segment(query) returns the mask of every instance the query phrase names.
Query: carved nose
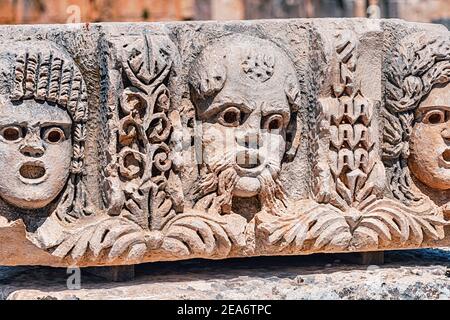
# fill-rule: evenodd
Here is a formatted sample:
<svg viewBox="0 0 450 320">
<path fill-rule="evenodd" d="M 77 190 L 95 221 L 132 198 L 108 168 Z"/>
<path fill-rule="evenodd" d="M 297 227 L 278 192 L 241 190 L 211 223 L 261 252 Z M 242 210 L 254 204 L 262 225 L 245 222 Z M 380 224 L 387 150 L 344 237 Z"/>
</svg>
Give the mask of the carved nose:
<svg viewBox="0 0 450 320">
<path fill-rule="evenodd" d="M 44 149 L 42 145 L 39 141 L 33 140 L 35 141 L 30 141 L 24 145 L 20 148 L 20 152 L 24 155 L 28 157 L 32 157 L 36 158 L 41 157 L 44 153 Z"/>
<path fill-rule="evenodd" d="M 236 137 L 236 141 L 238 145 L 249 149 L 258 149 L 263 146 L 262 145 L 262 141 L 260 133 L 256 131 L 251 131 L 253 132 L 248 132 L 241 134 L 237 134 Z"/>
<path fill-rule="evenodd" d="M 449 140 L 450 142 L 450 128 L 446 128 L 442 130 L 441 135 L 445 140 Z"/>
</svg>

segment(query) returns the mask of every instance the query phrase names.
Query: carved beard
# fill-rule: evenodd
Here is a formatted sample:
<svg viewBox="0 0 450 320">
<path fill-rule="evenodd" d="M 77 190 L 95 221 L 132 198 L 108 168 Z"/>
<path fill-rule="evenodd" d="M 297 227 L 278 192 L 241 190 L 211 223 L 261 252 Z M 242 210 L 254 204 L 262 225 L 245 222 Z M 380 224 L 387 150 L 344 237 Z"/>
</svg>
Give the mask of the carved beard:
<svg viewBox="0 0 450 320">
<path fill-rule="evenodd" d="M 194 188 L 193 194 L 195 203 L 194 208 L 195 209 L 216 213 L 223 214 L 231 213 L 233 195 L 233 191 L 240 177 L 239 176 L 233 166 L 235 162 L 235 154 L 231 152 L 226 154 L 216 161 L 211 165 L 202 166 L 202 176 Z M 261 209 L 274 215 L 282 215 L 286 213 L 287 203 L 287 198 L 283 188 L 279 180 L 279 175 L 280 167 L 273 160 L 269 160 L 262 172 L 257 178 L 260 183 L 260 190 L 258 196 L 261 205 Z"/>
<path fill-rule="evenodd" d="M 261 205 L 262 209 L 274 215 L 279 216 L 285 214 L 288 206 L 288 200 L 283 187 L 279 179 L 279 175 L 280 169 L 279 165 L 273 162 L 274 161 L 269 161 L 265 168 L 258 177 L 261 185 L 261 189 L 258 195 Z"/>
</svg>

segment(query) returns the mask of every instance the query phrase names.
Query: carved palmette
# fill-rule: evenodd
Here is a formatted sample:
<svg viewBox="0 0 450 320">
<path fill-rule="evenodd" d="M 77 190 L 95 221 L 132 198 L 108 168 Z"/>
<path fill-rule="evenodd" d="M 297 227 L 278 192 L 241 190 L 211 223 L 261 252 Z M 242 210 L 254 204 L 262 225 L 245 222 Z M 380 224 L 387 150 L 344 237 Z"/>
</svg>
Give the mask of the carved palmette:
<svg viewBox="0 0 450 320">
<path fill-rule="evenodd" d="M 355 78 L 357 59 L 358 38 L 351 32 L 341 32 L 336 35 L 335 51 L 333 57 L 333 68 L 334 82 L 332 86 L 332 97 L 322 100 L 322 111 L 328 127 L 330 140 L 329 153 L 330 184 L 332 188 L 328 199 L 318 199 L 322 201 L 329 202 L 344 211 L 351 207 L 363 208 L 369 203 L 380 197 L 384 184 L 384 169 L 379 159 L 376 138 L 377 134 L 372 125 L 372 121 L 376 102 L 364 97 Z"/>
</svg>

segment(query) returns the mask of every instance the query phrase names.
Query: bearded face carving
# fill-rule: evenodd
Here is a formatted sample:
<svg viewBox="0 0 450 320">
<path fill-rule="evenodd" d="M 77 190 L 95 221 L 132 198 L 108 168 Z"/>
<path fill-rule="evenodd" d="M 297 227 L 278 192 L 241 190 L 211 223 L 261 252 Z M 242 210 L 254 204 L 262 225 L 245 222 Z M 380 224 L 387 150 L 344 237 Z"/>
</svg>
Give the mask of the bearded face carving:
<svg viewBox="0 0 450 320">
<path fill-rule="evenodd" d="M 201 201 L 203 207 L 224 213 L 230 210 L 232 197 L 247 198 L 257 196 L 263 206 L 279 214 L 286 205 L 284 193 L 278 179 L 283 159 L 288 147 L 287 135 L 292 136 L 290 125 L 295 119 L 299 97 L 298 83 L 292 63 L 286 55 L 271 42 L 259 39 L 240 36 L 225 38 L 204 50 L 191 70 L 191 79 L 192 95 L 196 110 L 197 119 L 201 125 L 200 132 L 202 151 L 202 159 L 197 159 L 201 165 L 201 180 L 196 190 L 198 198 L 203 198 L 210 193 L 210 197 Z"/>
</svg>

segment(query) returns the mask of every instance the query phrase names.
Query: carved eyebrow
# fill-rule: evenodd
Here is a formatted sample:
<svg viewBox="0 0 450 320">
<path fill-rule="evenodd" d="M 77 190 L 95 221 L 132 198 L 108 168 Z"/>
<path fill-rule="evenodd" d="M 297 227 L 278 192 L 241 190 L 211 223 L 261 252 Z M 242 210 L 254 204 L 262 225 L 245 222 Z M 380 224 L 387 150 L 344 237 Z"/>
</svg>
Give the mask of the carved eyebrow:
<svg viewBox="0 0 450 320">
<path fill-rule="evenodd" d="M 25 120 L 19 119 L 15 119 L 11 117 L 0 117 L 0 125 L 4 126 L 7 125 L 12 125 L 27 126 L 31 125 L 32 126 L 37 124 L 38 122 L 40 126 L 48 126 L 52 125 L 59 126 L 71 126 L 73 122 L 69 119 L 65 119 L 45 120 L 46 121 L 30 119 Z"/>
<path fill-rule="evenodd" d="M 7 118 L 0 118 L 0 125 L 1 127 L 10 126 L 27 126 L 28 124 L 28 122 L 26 121 L 18 121 L 13 119 Z"/>
<path fill-rule="evenodd" d="M 278 108 L 280 109 L 274 108 L 272 109 L 263 109 L 262 112 L 262 116 L 267 116 L 273 114 L 281 114 L 283 117 L 288 118 L 290 117 L 290 111 L 284 109 Z"/>
<path fill-rule="evenodd" d="M 70 121 L 60 120 L 56 120 L 58 121 L 48 121 L 40 122 L 40 125 L 45 127 L 48 126 L 71 126 L 72 124 L 72 122 Z"/>
<path fill-rule="evenodd" d="M 246 113 L 249 113 L 254 110 L 254 109 L 245 102 L 243 101 L 236 102 L 231 100 L 232 99 L 222 99 L 212 103 L 203 114 L 203 118 L 206 118 L 215 114 L 225 109 L 225 108 L 233 106 L 236 107 L 242 111 Z"/>
<path fill-rule="evenodd" d="M 418 109 L 418 111 L 422 113 L 425 112 L 432 110 L 438 109 L 439 110 L 446 111 L 450 111 L 450 105 L 428 105 L 424 106 L 420 106 Z"/>
<path fill-rule="evenodd" d="M 262 116 L 267 116 L 273 114 L 281 114 L 284 118 L 288 118 L 289 120 L 290 114 L 290 109 L 288 106 L 287 108 L 283 106 L 273 104 L 264 102 L 264 103 L 261 109 Z"/>
</svg>

